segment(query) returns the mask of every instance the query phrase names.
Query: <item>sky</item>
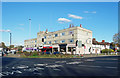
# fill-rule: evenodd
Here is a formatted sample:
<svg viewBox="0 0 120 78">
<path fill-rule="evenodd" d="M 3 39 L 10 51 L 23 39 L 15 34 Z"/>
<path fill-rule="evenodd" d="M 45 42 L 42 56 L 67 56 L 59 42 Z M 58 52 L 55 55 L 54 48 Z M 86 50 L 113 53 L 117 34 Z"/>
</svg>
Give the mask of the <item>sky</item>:
<svg viewBox="0 0 120 78">
<path fill-rule="evenodd" d="M 12 35 L 12 44 L 15 45 L 24 45 L 24 40 L 37 37 L 37 32 L 41 31 L 45 31 L 47 28 L 49 32 L 51 32 L 59 30 L 66 28 L 68 28 L 70 24 L 74 24 L 74 26 L 80 26 L 81 23 L 84 29 L 85 28 L 93 31 L 93 38 L 96 38 L 97 41 L 101 41 L 104 40 L 108 42 L 112 42 L 113 41 L 112 38 L 114 34 L 118 32 L 118 2 L 3 2 L 2 5 L 2 30 L 6 30 L 7 31 L 11 31 Z M 9 32 L 5 32 L 3 31 L 2 34 L 2 41 L 5 42 L 6 45 L 9 45 Z M 29 36 L 29 19 L 31 19 L 31 36 Z"/>
</svg>

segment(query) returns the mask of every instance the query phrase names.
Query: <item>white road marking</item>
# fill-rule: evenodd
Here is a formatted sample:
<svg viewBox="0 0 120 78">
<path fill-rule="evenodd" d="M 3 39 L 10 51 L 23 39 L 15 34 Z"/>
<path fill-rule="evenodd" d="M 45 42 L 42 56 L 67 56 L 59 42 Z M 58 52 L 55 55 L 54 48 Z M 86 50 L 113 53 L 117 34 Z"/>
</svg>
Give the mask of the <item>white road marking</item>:
<svg viewBox="0 0 120 78">
<path fill-rule="evenodd" d="M 65 63 L 67 61 L 57 61 L 54 63 Z"/>
<path fill-rule="evenodd" d="M 55 70 L 60 71 L 60 69 L 52 69 Z"/>
<path fill-rule="evenodd" d="M 17 70 L 12 72 L 21 73 L 23 73 L 21 71 Z"/>
<path fill-rule="evenodd" d="M 86 59 L 88 60 L 84 60 L 87 61 L 96 61 L 92 59 Z"/>
<path fill-rule="evenodd" d="M 34 66 L 46 66 L 48 64 L 34 64 Z"/>
<path fill-rule="evenodd" d="M 22 65 L 16 67 L 20 69 L 28 68 L 28 66 Z"/>
<path fill-rule="evenodd" d="M 35 73 L 33 74 L 42 75 L 41 73 L 40 73 Z"/>
<path fill-rule="evenodd" d="M 45 66 L 48 67 L 54 68 L 58 67 L 62 67 L 62 65 L 48 65 L 50 66 Z"/>
<path fill-rule="evenodd" d="M 44 70 L 44 68 L 36 67 L 36 69 Z"/>
<path fill-rule="evenodd" d="M 119 67 L 104 67 L 107 68 L 117 69 Z"/>
<path fill-rule="evenodd" d="M 68 64 L 79 64 L 83 62 L 67 62 L 69 63 L 65 63 Z"/>
<path fill-rule="evenodd" d="M 95 66 L 83 65 L 79 65 L 77 66 L 89 67 L 101 68 L 108 68 L 117 69 L 117 67 L 113 67 L 101 66 Z"/>
<path fill-rule="evenodd" d="M 15 67 L 12 67 L 12 69 L 15 69 Z"/>
</svg>

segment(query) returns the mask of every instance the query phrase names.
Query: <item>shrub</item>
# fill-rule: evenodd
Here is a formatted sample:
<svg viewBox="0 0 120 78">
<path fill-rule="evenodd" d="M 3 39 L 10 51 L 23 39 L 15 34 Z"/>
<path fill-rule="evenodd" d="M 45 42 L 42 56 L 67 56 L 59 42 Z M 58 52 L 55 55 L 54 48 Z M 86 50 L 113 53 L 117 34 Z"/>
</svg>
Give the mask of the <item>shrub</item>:
<svg viewBox="0 0 120 78">
<path fill-rule="evenodd" d="M 32 52 L 32 56 L 38 56 L 38 52 Z"/>
<path fill-rule="evenodd" d="M 117 52 L 120 52 L 120 49 L 118 49 Z"/>
<path fill-rule="evenodd" d="M 31 54 L 31 52 L 24 52 L 25 57 L 26 56 L 30 56 Z"/>
<path fill-rule="evenodd" d="M 22 51 L 18 51 L 17 54 L 22 54 L 23 52 Z"/>
<path fill-rule="evenodd" d="M 103 49 L 101 52 L 103 53 L 114 52 L 114 50 L 112 49 Z"/>
</svg>

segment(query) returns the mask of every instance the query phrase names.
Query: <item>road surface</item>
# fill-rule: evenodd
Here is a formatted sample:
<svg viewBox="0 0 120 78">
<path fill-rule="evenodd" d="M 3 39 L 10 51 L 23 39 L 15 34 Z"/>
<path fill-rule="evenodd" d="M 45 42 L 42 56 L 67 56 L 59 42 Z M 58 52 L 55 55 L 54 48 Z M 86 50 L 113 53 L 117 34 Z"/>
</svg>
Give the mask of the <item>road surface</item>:
<svg viewBox="0 0 120 78">
<path fill-rule="evenodd" d="M 118 70 L 120 66 L 119 65 L 120 61 L 118 61 L 118 56 L 109 56 L 105 57 L 106 56 L 102 57 L 98 57 L 82 58 L 51 58 L 15 58 L 3 57 L 2 60 L 2 73 L 0 73 L 1 76 L 118 76 L 119 70 Z"/>
</svg>

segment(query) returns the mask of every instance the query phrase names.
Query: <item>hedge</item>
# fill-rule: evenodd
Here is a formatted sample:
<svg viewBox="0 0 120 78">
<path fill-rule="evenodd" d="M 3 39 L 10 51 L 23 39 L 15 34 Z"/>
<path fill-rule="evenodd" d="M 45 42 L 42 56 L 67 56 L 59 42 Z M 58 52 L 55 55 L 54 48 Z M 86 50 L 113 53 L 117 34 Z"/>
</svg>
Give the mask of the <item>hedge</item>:
<svg viewBox="0 0 120 78">
<path fill-rule="evenodd" d="M 108 53 L 109 51 L 110 53 L 115 51 L 112 49 L 104 49 L 100 52 L 104 53 Z"/>
</svg>

